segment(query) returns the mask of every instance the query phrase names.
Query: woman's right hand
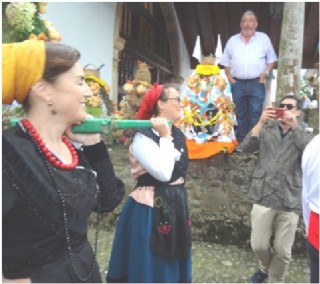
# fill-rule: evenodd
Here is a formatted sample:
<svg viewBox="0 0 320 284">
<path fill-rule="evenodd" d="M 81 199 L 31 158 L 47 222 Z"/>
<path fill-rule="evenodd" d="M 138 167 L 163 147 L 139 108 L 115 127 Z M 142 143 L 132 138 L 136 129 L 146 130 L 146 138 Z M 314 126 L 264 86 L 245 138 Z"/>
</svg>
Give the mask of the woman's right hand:
<svg viewBox="0 0 320 284">
<path fill-rule="evenodd" d="M 164 137 L 169 138 L 171 137 L 171 130 L 169 126 L 166 118 L 160 117 L 154 117 L 156 118 L 151 118 L 150 121 L 154 129 L 158 132 L 160 137 Z"/>
</svg>

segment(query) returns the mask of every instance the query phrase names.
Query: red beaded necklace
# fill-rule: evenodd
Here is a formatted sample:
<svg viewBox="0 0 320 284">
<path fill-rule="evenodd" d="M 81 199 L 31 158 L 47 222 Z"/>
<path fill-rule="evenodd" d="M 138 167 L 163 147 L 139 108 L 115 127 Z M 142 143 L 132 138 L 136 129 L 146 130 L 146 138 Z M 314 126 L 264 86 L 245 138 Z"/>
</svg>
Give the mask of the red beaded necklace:
<svg viewBox="0 0 320 284">
<path fill-rule="evenodd" d="M 72 156 L 72 163 L 68 164 L 64 164 L 59 160 L 56 157 L 47 147 L 40 136 L 32 125 L 29 120 L 25 119 L 21 119 L 21 123 L 33 139 L 40 151 L 40 152 L 44 154 L 48 161 L 56 167 L 65 170 L 71 170 L 78 166 L 79 159 L 77 153 L 75 149 L 71 143 L 65 136 L 62 136 L 62 140 L 66 145 L 70 151 Z"/>
</svg>

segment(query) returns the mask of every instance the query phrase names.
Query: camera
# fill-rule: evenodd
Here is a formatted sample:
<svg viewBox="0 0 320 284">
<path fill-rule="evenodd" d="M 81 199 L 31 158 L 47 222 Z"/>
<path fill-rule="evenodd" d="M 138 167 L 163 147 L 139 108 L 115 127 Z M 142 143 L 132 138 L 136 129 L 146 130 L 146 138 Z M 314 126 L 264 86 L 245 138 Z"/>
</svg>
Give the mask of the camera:
<svg viewBox="0 0 320 284">
<path fill-rule="evenodd" d="M 283 118 L 284 116 L 285 109 L 283 108 L 273 108 L 272 110 L 276 111 L 275 112 L 276 119 L 277 118 Z"/>
</svg>

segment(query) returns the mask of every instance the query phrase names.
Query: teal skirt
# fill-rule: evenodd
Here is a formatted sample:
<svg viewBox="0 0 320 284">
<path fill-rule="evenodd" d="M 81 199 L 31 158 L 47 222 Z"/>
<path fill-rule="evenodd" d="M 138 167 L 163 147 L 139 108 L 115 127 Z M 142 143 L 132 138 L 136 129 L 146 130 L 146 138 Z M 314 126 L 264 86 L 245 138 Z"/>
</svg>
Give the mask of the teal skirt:
<svg viewBox="0 0 320 284">
<path fill-rule="evenodd" d="M 136 202 L 133 198 L 129 197 L 122 211 L 117 225 L 107 275 L 107 282 L 112 283 L 122 283 L 126 282 L 133 283 L 177 283 L 182 282 L 184 283 L 191 282 L 191 250 L 187 258 L 183 259 L 166 260 L 151 252 L 150 247 L 150 242 L 152 222 L 152 208 Z"/>
</svg>

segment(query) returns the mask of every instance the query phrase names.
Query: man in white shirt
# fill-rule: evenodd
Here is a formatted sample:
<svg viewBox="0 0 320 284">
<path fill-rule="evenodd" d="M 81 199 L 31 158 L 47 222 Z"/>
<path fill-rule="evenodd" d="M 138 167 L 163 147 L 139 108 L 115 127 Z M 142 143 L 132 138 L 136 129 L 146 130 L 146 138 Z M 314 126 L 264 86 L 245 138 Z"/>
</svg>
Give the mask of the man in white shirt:
<svg viewBox="0 0 320 284">
<path fill-rule="evenodd" d="M 229 39 L 224 50 L 221 62 L 220 64 L 224 66 L 226 75 L 231 85 L 233 100 L 236 106 L 236 113 L 238 125 L 236 132 L 237 139 L 240 143 L 255 124 L 257 123 L 262 113 L 263 105 L 265 97 L 265 81 L 269 74 L 272 70 L 277 59 L 273 46 L 269 37 L 264 33 L 255 31 L 258 25 L 256 14 L 251 11 L 247 11 L 242 16 L 240 24 L 241 32 L 233 36 Z"/>
</svg>

